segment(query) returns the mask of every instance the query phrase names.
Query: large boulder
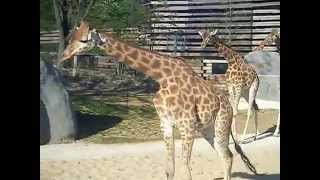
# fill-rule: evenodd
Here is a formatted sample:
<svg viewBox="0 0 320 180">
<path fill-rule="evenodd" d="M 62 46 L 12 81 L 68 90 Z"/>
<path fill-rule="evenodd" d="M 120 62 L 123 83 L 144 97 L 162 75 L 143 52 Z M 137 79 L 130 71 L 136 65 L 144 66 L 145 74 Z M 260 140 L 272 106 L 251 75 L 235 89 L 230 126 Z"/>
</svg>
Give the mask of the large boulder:
<svg viewBox="0 0 320 180">
<path fill-rule="evenodd" d="M 248 53 L 245 57 L 249 64 L 253 64 L 259 76 L 260 82 L 259 90 L 258 91 L 257 98 L 260 99 L 275 101 L 280 101 L 280 54 L 276 52 L 260 51 L 255 51 Z"/>
<path fill-rule="evenodd" d="M 51 64 L 47 63 L 40 58 L 40 98 L 43 103 L 44 107 L 40 108 L 40 144 L 53 143 L 58 143 L 66 139 L 72 139 L 76 136 L 77 130 L 77 124 L 74 117 L 69 98 L 69 96 L 64 86 L 61 75 L 60 75 L 58 70 Z"/>
</svg>

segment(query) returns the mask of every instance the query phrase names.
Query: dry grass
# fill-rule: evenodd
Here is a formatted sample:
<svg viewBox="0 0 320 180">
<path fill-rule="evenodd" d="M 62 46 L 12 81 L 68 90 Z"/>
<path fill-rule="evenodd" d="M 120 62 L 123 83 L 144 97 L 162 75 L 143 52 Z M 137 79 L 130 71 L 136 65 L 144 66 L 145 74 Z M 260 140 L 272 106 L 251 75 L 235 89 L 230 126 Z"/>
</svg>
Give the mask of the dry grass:
<svg viewBox="0 0 320 180">
<path fill-rule="evenodd" d="M 91 97 L 85 96 L 77 96 L 72 98 L 74 107 L 77 113 L 77 118 L 79 122 L 79 139 L 82 141 L 105 144 L 106 143 L 140 142 L 144 141 L 157 140 L 161 139 L 162 136 L 160 130 L 160 122 L 157 114 L 151 102 L 152 96 L 136 96 L 127 98 L 118 96 Z M 259 123 L 259 128 L 260 132 L 264 132 L 274 128 L 278 112 L 275 110 L 262 110 L 258 113 Z M 246 119 L 246 111 L 240 111 L 238 121 L 239 121 L 238 130 L 239 134 L 243 130 Z M 254 133 L 254 124 L 251 120 L 248 130 L 248 133 Z M 177 138 L 179 138 L 179 133 L 175 133 Z"/>
</svg>

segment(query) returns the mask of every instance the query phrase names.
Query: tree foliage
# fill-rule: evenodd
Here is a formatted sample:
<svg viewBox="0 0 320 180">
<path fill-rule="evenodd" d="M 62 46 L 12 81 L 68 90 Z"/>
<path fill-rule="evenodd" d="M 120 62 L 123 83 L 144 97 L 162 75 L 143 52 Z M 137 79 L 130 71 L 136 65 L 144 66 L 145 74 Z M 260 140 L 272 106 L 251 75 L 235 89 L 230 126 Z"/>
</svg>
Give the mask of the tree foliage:
<svg viewBox="0 0 320 180">
<path fill-rule="evenodd" d="M 57 30 L 56 23 L 53 6 L 53 1 L 51 0 L 40 0 L 40 30 L 46 30 L 44 31 L 52 30 Z"/>
<path fill-rule="evenodd" d="M 125 28 L 132 27 L 138 27 L 142 25 L 146 24 L 149 19 L 149 10 L 142 5 L 136 0 L 98 0 L 95 4 L 91 9 L 88 15 L 87 20 L 91 23 L 95 25 L 95 27 L 102 28 L 112 28 L 114 32 L 120 34 Z"/>
</svg>

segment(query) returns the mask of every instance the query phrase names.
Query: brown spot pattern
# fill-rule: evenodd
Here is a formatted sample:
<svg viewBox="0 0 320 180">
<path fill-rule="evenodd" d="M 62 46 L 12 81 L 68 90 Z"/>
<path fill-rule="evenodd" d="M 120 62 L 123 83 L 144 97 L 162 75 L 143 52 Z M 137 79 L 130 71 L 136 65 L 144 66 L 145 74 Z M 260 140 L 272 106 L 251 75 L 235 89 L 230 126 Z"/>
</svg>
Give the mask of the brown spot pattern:
<svg viewBox="0 0 320 180">
<path fill-rule="evenodd" d="M 178 91 L 178 86 L 176 85 L 171 85 L 169 88 L 171 93 L 174 94 L 176 94 Z"/>
<path fill-rule="evenodd" d="M 155 69 L 159 69 L 161 65 L 160 60 L 156 59 L 157 60 L 154 60 L 153 64 L 152 62 L 151 68 Z"/>
<path fill-rule="evenodd" d="M 135 60 L 136 58 L 137 60 L 138 55 L 138 51 L 137 50 L 133 50 L 129 55 L 128 53 L 128 56 Z"/>
</svg>

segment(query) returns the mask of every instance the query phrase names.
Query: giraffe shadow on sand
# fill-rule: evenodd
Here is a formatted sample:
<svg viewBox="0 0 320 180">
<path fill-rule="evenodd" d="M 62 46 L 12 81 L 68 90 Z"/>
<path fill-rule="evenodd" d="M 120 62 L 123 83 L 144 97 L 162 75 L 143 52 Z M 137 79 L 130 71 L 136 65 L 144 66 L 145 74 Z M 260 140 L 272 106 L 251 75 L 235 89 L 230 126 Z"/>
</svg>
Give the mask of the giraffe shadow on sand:
<svg viewBox="0 0 320 180">
<path fill-rule="evenodd" d="M 95 115 L 84 113 L 77 111 L 75 113 L 78 123 L 78 132 L 77 139 L 80 139 L 85 138 L 98 133 L 98 132 L 103 131 L 110 128 L 114 127 L 116 124 L 120 123 L 122 119 L 120 117 L 114 116 L 107 116 Z"/>
<path fill-rule="evenodd" d="M 280 180 L 280 174 L 267 174 L 257 175 L 253 175 L 248 173 L 242 172 L 235 172 L 230 176 L 235 177 L 237 177 L 245 179 L 258 180 Z"/>
<path fill-rule="evenodd" d="M 271 136 L 273 136 L 273 134 L 276 128 L 276 125 L 274 125 L 262 133 L 257 136 L 256 140 L 261 140 Z M 241 144 L 246 144 L 254 141 L 254 136 L 250 137 L 249 137 L 245 139 L 242 142 L 241 140 Z"/>
</svg>

